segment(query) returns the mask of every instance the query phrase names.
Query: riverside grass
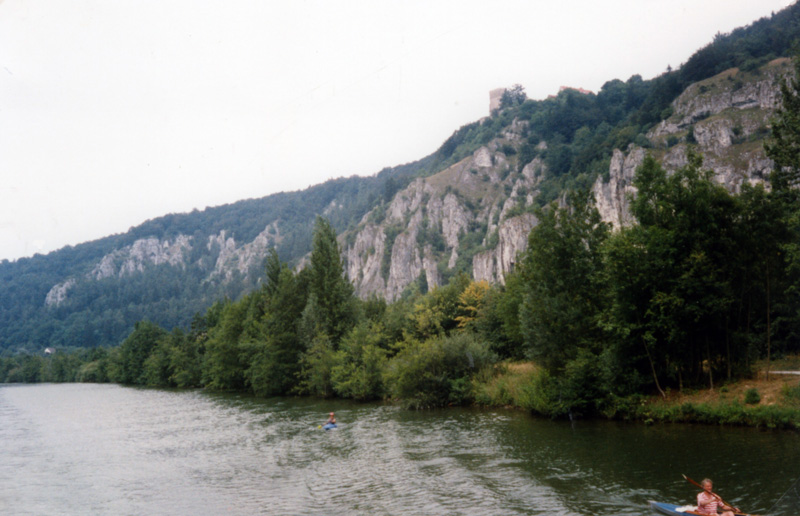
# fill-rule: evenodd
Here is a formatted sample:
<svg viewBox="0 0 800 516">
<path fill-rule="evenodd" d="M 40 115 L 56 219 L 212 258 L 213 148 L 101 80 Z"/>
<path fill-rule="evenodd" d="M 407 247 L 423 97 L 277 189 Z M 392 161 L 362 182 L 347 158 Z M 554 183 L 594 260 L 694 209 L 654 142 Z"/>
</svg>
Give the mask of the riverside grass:
<svg viewBox="0 0 800 516">
<path fill-rule="evenodd" d="M 665 423 L 689 423 L 755 427 L 759 428 L 800 430 L 800 382 L 797 377 L 773 374 L 767 379 L 762 371 L 758 371 L 755 379 L 729 383 L 714 389 L 694 390 L 683 393 L 669 392 L 667 397 L 634 395 L 626 397 L 610 397 L 601 403 L 595 416 L 615 420 L 638 421 L 646 424 Z M 553 393 L 548 391 L 547 373 L 532 362 L 500 364 L 492 377 L 483 376 L 473 382 L 475 404 L 486 406 L 504 406 L 528 410 L 537 415 L 555 417 L 560 415 L 553 402 Z"/>
</svg>

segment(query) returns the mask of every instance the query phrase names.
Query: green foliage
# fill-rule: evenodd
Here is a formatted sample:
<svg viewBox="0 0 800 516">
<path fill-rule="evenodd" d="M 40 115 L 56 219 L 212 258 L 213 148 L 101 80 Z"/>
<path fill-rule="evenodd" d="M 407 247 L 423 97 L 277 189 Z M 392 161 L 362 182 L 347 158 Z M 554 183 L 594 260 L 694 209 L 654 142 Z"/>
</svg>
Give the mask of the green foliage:
<svg viewBox="0 0 800 516">
<path fill-rule="evenodd" d="M 800 383 L 792 386 L 785 384 L 782 388 L 781 392 L 786 401 L 791 404 L 796 406 L 800 404 Z"/>
<path fill-rule="evenodd" d="M 243 301 L 238 303 L 228 303 L 223 307 L 218 324 L 209 329 L 208 339 L 205 345 L 205 350 L 203 368 L 203 382 L 206 387 L 215 390 L 241 390 L 245 387 L 244 371 L 246 366 L 241 357 L 240 341 L 245 335 L 245 320 L 248 304 Z"/>
<path fill-rule="evenodd" d="M 599 213 L 584 195 L 575 194 L 571 197 L 572 207 L 568 209 L 552 209 L 541 211 L 539 223 L 530 234 L 528 248 L 521 266 L 525 294 L 520 309 L 520 322 L 525 343 L 532 357 L 541 363 L 553 374 L 559 371 L 576 356 L 579 349 L 595 349 L 603 341 L 597 319 L 605 303 L 601 274 L 603 270 L 600 249 L 608 234 L 608 228 L 600 219 Z"/>
<path fill-rule="evenodd" d="M 524 88 L 518 84 L 514 84 L 511 88 L 505 89 L 501 97 L 500 106 L 501 109 L 518 106 L 524 103 L 527 98 Z"/>
<path fill-rule="evenodd" d="M 300 394 L 305 394 L 323 397 L 331 397 L 334 393 L 332 377 L 337 358 L 331 341 L 325 334 L 318 334 L 311 343 L 308 349 L 300 358 L 300 369 L 296 391 Z"/>
<path fill-rule="evenodd" d="M 467 403 L 473 399 L 469 383 L 471 376 L 494 363 L 496 358 L 489 350 L 487 345 L 471 334 L 460 333 L 449 337 L 437 337 L 422 341 L 413 340 L 406 341 L 397 355 L 389 362 L 385 376 L 387 386 L 392 397 L 398 398 L 409 408 L 420 409 Z"/>
<path fill-rule="evenodd" d="M 380 323 L 364 321 L 356 326 L 341 342 L 332 371 L 332 381 L 335 392 L 340 396 L 360 400 L 382 399 L 384 393 L 383 376 L 387 361 L 386 337 Z"/>
<path fill-rule="evenodd" d="M 754 388 L 750 388 L 745 391 L 744 403 L 750 405 L 754 405 L 760 403 L 761 399 L 760 393 L 759 393 L 758 389 Z"/>
<path fill-rule="evenodd" d="M 770 405 L 743 405 L 737 402 L 724 404 L 686 403 L 681 405 L 663 404 L 645 404 L 638 395 L 624 398 L 617 398 L 608 413 L 619 419 L 631 419 L 669 422 L 673 423 L 682 422 L 737 426 L 748 426 L 775 429 L 800 429 L 800 414 L 795 408 Z"/>
<path fill-rule="evenodd" d="M 320 330 L 331 338 L 335 346 L 342 337 L 356 322 L 354 289 L 345 276 L 344 269 L 335 233 L 331 225 L 324 219 L 318 216 L 315 227 L 312 252 L 310 258 L 310 294 L 314 296 L 320 315 Z"/>
<path fill-rule="evenodd" d="M 145 362 L 159 341 L 166 333 L 163 329 L 148 321 L 143 321 L 136 324 L 132 333 L 121 343 L 119 351 L 119 362 L 118 377 L 112 379 L 123 384 L 143 385 L 147 383 Z"/>
</svg>

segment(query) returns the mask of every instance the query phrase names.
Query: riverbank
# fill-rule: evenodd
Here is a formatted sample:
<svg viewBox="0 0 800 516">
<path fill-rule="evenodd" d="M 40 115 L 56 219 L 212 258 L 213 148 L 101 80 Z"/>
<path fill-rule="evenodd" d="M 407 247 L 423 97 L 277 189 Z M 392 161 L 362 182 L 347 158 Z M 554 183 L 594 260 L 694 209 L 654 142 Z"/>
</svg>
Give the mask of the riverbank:
<svg viewBox="0 0 800 516">
<path fill-rule="evenodd" d="M 753 378 L 732 382 L 719 383 L 714 389 L 687 389 L 682 392 L 667 391 L 666 397 L 636 395 L 623 398 L 616 397 L 604 404 L 599 417 L 619 420 L 640 421 L 648 424 L 659 423 L 695 423 L 800 430 L 800 357 L 791 357 L 770 363 L 768 376 L 766 363 L 757 364 Z M 543 386 L 541 371 L 532 362 L 502 364 L 498 374 L 493 378 L 474 384 L 476 404 L 485 405 L 507 406 L 528 410 L 539 415 L 552 416 L 547 405 L 548 397 Z"/>
</svg>

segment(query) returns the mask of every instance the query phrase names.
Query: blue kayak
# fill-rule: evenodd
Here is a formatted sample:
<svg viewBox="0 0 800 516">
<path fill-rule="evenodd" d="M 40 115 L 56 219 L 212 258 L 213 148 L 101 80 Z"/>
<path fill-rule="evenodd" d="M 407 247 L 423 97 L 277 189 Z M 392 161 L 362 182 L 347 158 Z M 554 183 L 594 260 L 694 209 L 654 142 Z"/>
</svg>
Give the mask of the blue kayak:
<svg viewBox="0 0 800 516">
<path fill-rule="evenodd" d="M 691 506 L 681 506 L 673 504 L 650 501 L 649 504 L 652 509 L 657 512 L 663 514 L 670 515 L 693 514 L 701 514 L 691 510 L 687 510 L 687 508 L 695 508 Z"/>
<path fill-rule="evenodd" d="M 334 423 L 328 423 L 324 425 L 321 427 L 325 430 L 337 429 L 337 425 Z"/>
<path fill-rule="evenodd" d="M 680 515 L 684 514 L 695 515 L 701 515 L 703 514 L 695 511 L 695 506 L 688 505 L 684 506 L 680 506 L 673 504 L 650 501 L 649 504 L 652 509 L 660 514 L 671 515 Z M 749 515 L 746 513 L 734 512 L 735 515 L 740 516 L 756 516 L 754 515 Z"/>
</svg>

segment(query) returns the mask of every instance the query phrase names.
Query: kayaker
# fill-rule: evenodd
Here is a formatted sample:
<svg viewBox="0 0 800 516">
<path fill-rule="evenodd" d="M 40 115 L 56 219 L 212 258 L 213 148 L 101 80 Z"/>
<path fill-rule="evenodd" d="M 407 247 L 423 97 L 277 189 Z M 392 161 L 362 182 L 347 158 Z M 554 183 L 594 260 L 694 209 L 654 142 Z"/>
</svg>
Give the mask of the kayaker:
<svg viewBox="0 0 800 516">
<path fill-rule="evenodd" d="M 738 508 L 730 507 L 722 503 L 721 499 L 712 492 L 713 484 L 711 480 L 707 478 L 701 482 L 701 487 L 705 490 L 697 494 L 697 512 L 703 514 L 708 515 L 735 516 L 733 510 L 738 512 Z"/>
<path fill-rule="evenodd" d="M 331 424 L 335 425 L 336 423 L 334 412 L 330 412 L 329 415 L 329 417 L 325 424 Z"/>
</svg>

